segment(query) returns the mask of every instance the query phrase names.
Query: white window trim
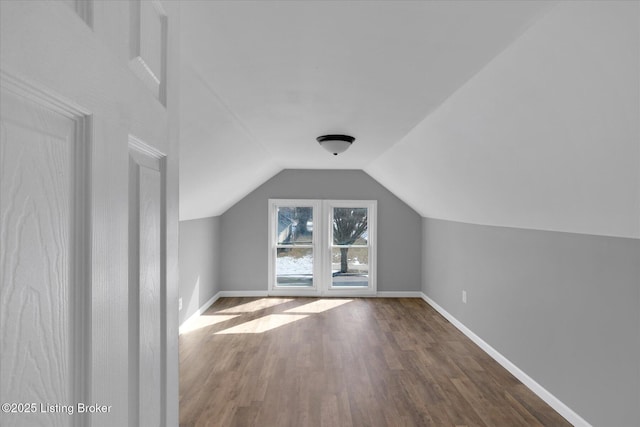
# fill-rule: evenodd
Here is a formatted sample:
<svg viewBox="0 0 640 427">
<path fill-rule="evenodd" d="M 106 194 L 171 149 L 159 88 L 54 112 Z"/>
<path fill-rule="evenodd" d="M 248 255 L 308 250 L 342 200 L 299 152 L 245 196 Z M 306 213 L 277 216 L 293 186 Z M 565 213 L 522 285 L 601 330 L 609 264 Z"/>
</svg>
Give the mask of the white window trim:
<svg viewBox="0 0 640 427">
<path fill-rule="evenodd" d="M 269 199 L 268 264 L 268 294 L 276 296 L 319 296 L 321 291 L 320 287 L 321 279 L 319 274 L 322 269 L 319 253 L 320 247 L 320 237 L 316 231 L 316 225 L 317 221 L 322 221 L 322 206 L 321 201 L 313 199 Z M 277 286 L 275 275 L 276 244 L 277 228 L 277 211 L 278 207 L 299 207 L 301 206 L 311 206 L 313 210 L 314 229 L 311 246 L 313 250 L 313 283 L 312 287 L 297 287 L 293 286 L 281 287 Z"/>
<path fill-rule="evenodd" d="M 322 278 L 325 285 L 321 293 L 325 296 L 355 297 L 360 296 L 377 296 L 377 282 L 376 278 L 377 266 L 377 200 L 324 200 L 323 205 L 324 225 L 325 223 L 324 242 L 322 248 L 324 252 L 322 273 L 326 276 Z M 331 271 L 331 240 L 333 213 L 333 208 L 338 207 L 363 207 L 368 209 L 368 237 L 369 263 L 368 284 L 368 288 L 354 287 L 353 288 L 345 287 L 335 288 L 331 286 L 332 282 Z"/>
<path fill-rule="evenodd" d="M 327 296 L 344 297 L 377 296 L 377 200 L 331 200 L 309 199 L 269 199 L 268 238 L 268 294 L 275 296 Z M 276 282 L 275 271 L 277 224 L 277 207 L 309 206 L 313 207 L 314 225 L 314 230 L 312 242 L 314 264 L 313 269 L 313 287 L 278 287 Z M 331 288 L 331 249 L 332 215 L 334 207 L 364 207 L 368 209 L 368 233 L 369 267 L 368 288 L 352 287 Z"/>
</svg>

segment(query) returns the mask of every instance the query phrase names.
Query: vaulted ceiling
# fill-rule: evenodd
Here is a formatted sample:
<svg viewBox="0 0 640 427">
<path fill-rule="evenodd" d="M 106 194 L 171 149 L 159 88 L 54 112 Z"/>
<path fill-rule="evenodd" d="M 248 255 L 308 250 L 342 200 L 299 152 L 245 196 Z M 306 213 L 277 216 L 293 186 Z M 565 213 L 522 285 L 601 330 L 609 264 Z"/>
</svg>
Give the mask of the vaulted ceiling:
<svg viewBox="0 0 640 427">
<path fill-rule="evenodd" d="M 282 168 L 363 169 L 424 216 L 478 223 L 626 236 L 640 236 L 640 224 L 632 218 L 640 212 L 640 171 L 637 119 L 629 116 L 638 111 L 638 89 L 627 85 L 637 83 L 637 2 L 579 3 L 496 1 L 256 2 L 184 1 L 181 13 L 181 128 L 180 207 L 182 220 L 219 215 Z M 357 138 L 350 150 L 336 157 L 320 148 L 314 138 L 327 133 L 349 133 Z M 608 121 L 594 130 L 589 120 Z M 601 112 L 614 111 L 603 119 Z"/>
</svg>

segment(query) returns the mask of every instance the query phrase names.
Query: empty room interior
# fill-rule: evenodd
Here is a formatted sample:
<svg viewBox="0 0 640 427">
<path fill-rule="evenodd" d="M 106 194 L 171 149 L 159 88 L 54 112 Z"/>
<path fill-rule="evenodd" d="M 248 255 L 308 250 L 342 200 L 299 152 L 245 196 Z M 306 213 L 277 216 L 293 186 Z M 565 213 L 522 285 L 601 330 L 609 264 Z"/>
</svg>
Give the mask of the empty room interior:
<svg viewBox="0 0 640 427">
<path fill-rule="evenodd" d="M 1 426 L 264 426 L 581 426 L 632 427 L 640 425 L 640 1 L 630 0 L 588 1 L 346 1 L 0 0 L 1 177 L 0 418 Z"/>
</svg>

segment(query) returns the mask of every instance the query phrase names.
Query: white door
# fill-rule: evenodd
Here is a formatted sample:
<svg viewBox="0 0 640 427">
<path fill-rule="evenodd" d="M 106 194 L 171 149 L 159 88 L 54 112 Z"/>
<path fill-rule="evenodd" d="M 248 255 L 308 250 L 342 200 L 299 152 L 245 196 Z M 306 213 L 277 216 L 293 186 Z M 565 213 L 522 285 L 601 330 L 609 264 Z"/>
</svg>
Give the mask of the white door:
<svg viewBox="0 0 640 427">
<path fill-rule="evenodd" d="M 297 296 L 372 296 L 376 294 L 376 224 L 377 202 L 364 200 L 339 200 L 269 199 L 269 265 L 268 290 L 270 295 Z"/>
<path fill-rule="evenodd" d="M 0 403 L 6 403 L 0 414 L 0 426 L 171 426 L 178 425 L 177 354 L 177 135 L 177 39 L 171 30 L 179 17 L 178 3 L 156 1 L 0 1 Z"/>
</svg>

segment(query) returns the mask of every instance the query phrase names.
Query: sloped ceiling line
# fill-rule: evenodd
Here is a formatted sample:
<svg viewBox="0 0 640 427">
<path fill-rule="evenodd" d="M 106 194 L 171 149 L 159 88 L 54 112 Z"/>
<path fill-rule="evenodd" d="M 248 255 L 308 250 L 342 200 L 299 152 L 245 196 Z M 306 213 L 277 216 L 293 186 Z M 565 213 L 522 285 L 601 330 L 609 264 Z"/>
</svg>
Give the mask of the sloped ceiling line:
<svg viewBox="0 0 640 427">
<path fill-rule="evenodd" d="M 640 156 L 640 38 L 640 3 L 623 1 L 561 2 L 450 97 L 397 144 L 369 165 L 364 170 L 425 217 L 488 225 L 640 239 L 640 171 L 637 160 Z"/>
<path fill-rule="evenodd" d="M 256 137 L 250 129 L 238 115 L 230 108 L 228 103 L 222 97 L 204 77 L 202 72 L 198 68 L 198 67 L 190 63 L 193 73 L 201 84 L 208 89 L 210 93 L 223 108 L 228 115 L 232 118 L 248 138 L 262 148 L 263 154 L 273 158 L 273 156 L 260 139 Z"/>
</svg>

